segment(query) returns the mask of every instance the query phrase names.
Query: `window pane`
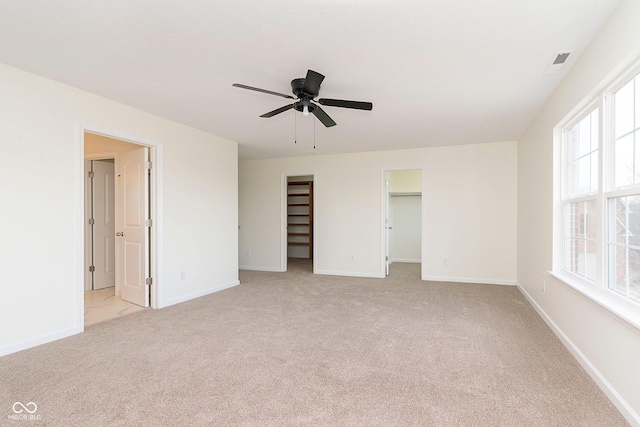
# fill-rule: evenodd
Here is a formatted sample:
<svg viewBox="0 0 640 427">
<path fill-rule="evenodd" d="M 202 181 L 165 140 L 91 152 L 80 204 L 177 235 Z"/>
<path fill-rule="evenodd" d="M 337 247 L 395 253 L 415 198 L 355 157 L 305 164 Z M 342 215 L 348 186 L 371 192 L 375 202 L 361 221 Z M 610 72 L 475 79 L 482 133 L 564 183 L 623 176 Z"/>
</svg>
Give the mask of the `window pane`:
<svg viewBox="0 0 640 427">
<path fill-rule="evenodd" d="M 598 110 L 596 109 L 567 131 L 565 135 L 566 153 L 566 194 L 571 197 L 597 192 L 598 186 Z"/>
<path fill-rule="evenodd" d="M 616 246 L 614 252 L 614 260 L 613 264 L 615 267 L 612 284 L 610 283 L 609 288 L 623 296 L 627 297 L 627 291 L 630 299 L 640 302 L 640 250 L 630 248 L 622 246 Z"/>
<path fill-rule="evenodd" d="M 597 237 L 597 233 L 600 227 L 597 221 L 598 216 L 596 210 L 596 201 L 585 203 L 585 212 L 580 218 L 582 222 L 584 232 L 584 236 L 588 241 L 595 242 Z M 595 253 L 595 244 L 593 245 L 588 245 L 587 248 L 588 252 L 592 252 Z"/>
<path fill-rule="evenodd" d="M 627 209 L 626 215 L 627 219 L 628 243 L 630 245 L 636 246 L 640 246 L 640 195 L 626 197 Z"/>
<path fill-rule="evenodd" d="M 598 110 L 596 109 L 590 114 L 591 132 L 591 150 L 593 151 L 598 149 L 599 129 L 599 123 Z"/>
<path fill-rule="evenodd" d="M 579 189 L 578 168 L 578 162 L 573 162 L 568 164 L 567 177 L 567 188 L 568 196 L 572 197 L 579 194 L 578 187 Z"/>
<path fill-rule="evenodd" d="M 614 94 L 614 138 L 616 139 L 633 130 L 634 112 L 634 80 L 632 80 Z"/>
<path fill-rule="evenodd" d="M 577 125 L 578 131 L 579 136 L 577 141 L 579 146 L 578 151 L 578 156 L 583 156 L 591 152 L 591 116 L 589 115 L 584 119 Z"/>
<path fill-rule="evenodd" d="M 640 132 L 636 132 L 629 135 L 623 139 L 629 138 L 631 140 L 635 140 L 634 145 L 634 183 L 640 183 Z"/>
<path fill-rule="evenodd" d="M 582 276 L 586 276 L 585 270 L 586 270 L 585 266 L 587 261 L 587 257 L 585 251 L 584 239 L 575 239 L 575 259 L 576 263 L 574 272 Z"/>
<path fill-rule="evenodd" d="M 614 291 L 628 298 L 640 301 L 640 194 L 609 199 L 609 220 L 611 224 L 610 228 L 612 235 L 608 237 L 609 265 L 609 288 Z"/>
<path fill-rule="evenodd" d="M 615 236 L 609 236 L 609 242 L 614 242 L 620 245 L 630 245 L 640 247 L 640 195 L 621 197 L 611 199 L 610 203 L 614 204 L 611 214 L 610 221 L 615 221 L 615 225 L 611 228 L 615 231 Z"/>
<path fill-rule="evenodd" d="M 640 141 L 637 135 L 640 124 L 640 100 L 638 100 L 640 76 L 636 76 L 636 78 L 630 81 L 614 94 L 613 122 L 614 132 L 614 147 L 615 157 L 614 171 L 615 179 L 614 184 L 616 187 L 640 183 Z"/>
<path fill-rule="evenodd" d="M 579 127 L 580 126 L 576 125 L 568 131 L 567 136 L 567 158 L 569 162 L 575 161 L 579 156 Z"/>
<path fill-rule="evenodd" d="M 572 264 L 572 257 L 574 252 L 571 247 L 572 239 L 566 235 L 563 240 L 563 264 L 564 268 L 570 271 L 573 271 Z"/>
<path fill-rule="evenodd" d="M 588 194 L 591 189 L 591 160 L 590 156 L 581 158 L 578 162 L 578 194 Z"/>
<path fill-rule="evenodd" d="M 612 217 L 611 220 L 616 222 L 613 228 L 615 231 L 615 236 L 610 236 L 610 241 L 613 240 L 616 244 L 626 245 L 628 236 L 627 213 L 627 207 L 625 197 L 618 198 L 612 199 L 612 203 L 615 205 L 611 212 Z"/>
<path fill-rule="evenodd" d="M 629 135 L 617 141 L 616 141 L 614 146 L 615 156 L 615 163 L 614 167 L 615 171 L 615 186 L 618 187 L 628 185 L 634 183 L 634 140 L 633 135 Z"/>
<path fill-rule="evenodd" d="M 634 79 L 635 89 L 635 129 L 639 129 L 640 127 L 640 76 L 638 76 Z"/>
<path fill-rule="evenodd" d="M 640 301 L 640 250 L 634 249 L 629 249 L 628 253 L 629 271 L 629 298 L 636 301 Z"/>
<path fill-rule="evenodd" d="M 590 156 L 591 160 L 591 182 L 590 193 L 594 193 L 598 191 L 598 158 L 597 154 L 593 154 Z M 640 133 L 639 135 L 638 142 L 640 142 Z"/>
<path fill-rule="evenodd" d="M 598 233 L 598 226 L 595 200 L 586 202 L 568 203 L 565 207 L 565 225 L 564 264 L 565 268 L 572 272 L 592 280 L 596 280 L 596 268 L 597 264 L 596 255 L 596 247 L 597 249 L 596 236 Z"/>
<path fill-rule="evenodd" d="M 615 266 L 612 282 L 609 284 L 609 288 L 621 295 L 626 297 L 628 291 L 628 297 L 632 300 L 640 302 L 640 250 L 628 248 L 623 246 L 617 246 L 614 250 L 614 259 L 611 265 Z"/>
<path fill-rule="evenodd" d="M 582 222 L 580 222 L 580 217 L 584 210 L 584 203 L 570 203 L 570 209 L 569 224 L 570 228 L 568 234 L 572 237 L 583 237 L 582 226 Z"/>
<path fill-rule="evenodd" d="M 609 249 L 613 251 L 613 259 L 610 267 L 613 267 L 612 279 L 609 284 L 609 288 L 622 295 L 626 295 L 627 271 L 627 249 L 623 246 L 613 246 Z"/>
</svg>

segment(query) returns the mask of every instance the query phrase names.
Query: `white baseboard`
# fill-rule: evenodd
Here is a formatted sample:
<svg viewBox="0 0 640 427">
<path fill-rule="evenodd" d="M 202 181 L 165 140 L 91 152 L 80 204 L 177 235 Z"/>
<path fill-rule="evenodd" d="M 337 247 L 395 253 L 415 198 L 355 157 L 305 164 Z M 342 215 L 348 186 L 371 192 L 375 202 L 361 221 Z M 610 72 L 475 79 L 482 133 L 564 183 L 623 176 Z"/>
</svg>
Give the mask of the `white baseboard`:
<svg viewBox="0 0 640 427">
<path fill-rule="evenodd" d="M 386 276 L 383 274 L 377 273 L 371 274 L 373 273 L 352 272 L 346 271 L 341 271 L 319 270 L 314 270 L 314 274 L 322 275 L 339 276 L 355 277 L 372 278 L 383 278 Z"/>
<path fill-rule="evenodd" d="M 423 261 L 420 259 L 413 259 L 395 258 L 397 259 L 392 259 L 390 262 L 390 264 L 397 262 L 400 263 L 420 263 Z"/>
<path fill-rule="evenodd" d="M 427 281 L 449 282 L 462 283 L 485 284 L 495 285 L 516 286 L 516 281 L 514 280 L 495 279 L 479 278 L 454 277 L 442 276 L 426 276 L 421 279 Z"/>
<path fill-rule="evenodd" d="M 265 267 L 257 266 L 239 265 L 239 269 L 242 270 L 260 271 L 271 272 L 283 272 L 283 270 L 278 267 Z"/>
<path fill-rule="evenodd" d="M 217 285 L 195 292 L 168 300 L 165 300 L 161 303 L 159 308 L 163 308 L 167 307 L 194 299 L 217 292 L 236 286 L 240 284 L 239 280 L 237 280 L 232 282 L 224 284 Z"/>
<path fill-rule="evenodd" d="M 625 418 L 631 425 L 640 426 L 640 416 L 615 389 L 600 372 L 582 352 L 570 339 L 519 283 L 515 283 L 517 287 L 546 323 L 587 372 Z"/>
<path fill-rule="evenodd" d="M 24 350 L 41 345 L 61 339 L 83 332 L 84 328 L 84 324 L 80 326 L 64 329 L 50 334 L 46 334 L 23 341 L 5 346 L 0 347 L 0 357 Z"/>
</svg>

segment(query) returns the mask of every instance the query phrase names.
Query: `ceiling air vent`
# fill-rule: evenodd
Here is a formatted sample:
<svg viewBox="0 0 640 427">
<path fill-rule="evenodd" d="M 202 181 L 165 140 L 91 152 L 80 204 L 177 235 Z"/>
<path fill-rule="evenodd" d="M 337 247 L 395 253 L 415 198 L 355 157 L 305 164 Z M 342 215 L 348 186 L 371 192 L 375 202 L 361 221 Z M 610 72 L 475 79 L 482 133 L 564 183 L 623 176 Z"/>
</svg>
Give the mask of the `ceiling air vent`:
<svg viewBox="0 0 640 427">
<path fill-rule="evenodd" d="M 558 53 L 554 61 L 553 60 L 553 65 L 564 64 L 571 52 L 565 52 L 563 53 Z"/>
<path fill-rule="evenodd" d="M 554 56 L 548 64 L 544 73 L 544 74 L 548 75 L 552 75 L 561 73 L 567 64 L 567 60 L 574 51 L 570 50 L 568 51 L 560 52 L 556 52 Z"/>
</svg>

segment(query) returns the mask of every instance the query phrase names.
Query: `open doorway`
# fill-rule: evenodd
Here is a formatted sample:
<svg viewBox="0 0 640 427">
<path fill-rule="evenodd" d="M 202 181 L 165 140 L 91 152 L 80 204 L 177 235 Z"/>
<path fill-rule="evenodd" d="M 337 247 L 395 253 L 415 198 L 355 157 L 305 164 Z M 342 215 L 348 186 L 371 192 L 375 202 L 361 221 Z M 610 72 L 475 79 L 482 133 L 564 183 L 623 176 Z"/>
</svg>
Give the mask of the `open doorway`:
<svg viewBox="0 0 640 427">
<path fill-rule="evenodd" d="M 385 220 L 384 239 L 385 256 L 384 261 L 384 270 L 386 276 L 393 274 L 410 277 L 421 277 L 422 241 L 422 170 L 416 169 L 414 170 L 388 170 L 384 172 L 384 216 Z"/>
<path fill-rule="evenodd" d="M 89 132 L 84 132 L 85 180 L 85 241 L 84 322 L 85 326 L 125 315 L 151 306 L 152 265 L 155 241 L 152 235 L 152 189 L 152 166 L 151 157 L 153 148 Z"/>
<path fill-rule="evenodd" d="M 285 176 L 283 182 L 285 207 L 284 248 L 284 271 L 295 270 L 313 273 L 314 267 L 314 175 L 308 175 Z"/>
</svg>

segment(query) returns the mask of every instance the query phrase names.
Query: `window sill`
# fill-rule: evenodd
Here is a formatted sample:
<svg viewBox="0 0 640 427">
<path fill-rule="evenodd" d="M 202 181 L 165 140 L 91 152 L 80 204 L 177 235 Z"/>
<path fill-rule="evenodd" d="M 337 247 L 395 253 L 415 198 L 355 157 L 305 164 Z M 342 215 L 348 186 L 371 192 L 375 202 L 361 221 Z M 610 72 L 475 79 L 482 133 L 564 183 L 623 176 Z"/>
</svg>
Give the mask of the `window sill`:
<svg viewBox="0 0 640 427">
<path fill-rule="evenodd" d="M 636 307 L 630 302 L 616 296 L 608 291 L 599 289 L 579 282 L 578 280 L 566 274 L 561 274 L 549 271 L 550 275 L 562 283 L 578 293 L 586 297 L 623 321 L 636 330 L 636 332 L 640 332 L 640 307 Z"/>
</svg>

